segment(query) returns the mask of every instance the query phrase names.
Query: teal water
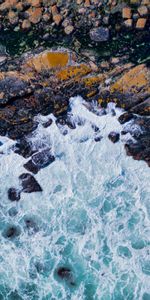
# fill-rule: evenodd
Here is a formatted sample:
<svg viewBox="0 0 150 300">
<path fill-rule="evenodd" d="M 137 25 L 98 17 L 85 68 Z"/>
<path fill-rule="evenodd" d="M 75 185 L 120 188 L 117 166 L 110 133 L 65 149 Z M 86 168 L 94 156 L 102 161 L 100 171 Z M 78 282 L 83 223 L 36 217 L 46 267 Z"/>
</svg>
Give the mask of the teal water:
<svg viewBox="0 0 150 300">
<path fill-rule="evenodd" d="M 101 115 L 101 111 L 98 107 L 94 106 L 95 113 L 91 112 L 80 97 L 70 99 L 70 118 L 77 128 L 73 130 L 65 126 L 57 126 L 54 116 L 36 116 L 39 125 L 30 140 L 34 149 L 41 149 L 49 147 L 56 158 L 55 162 L 40 171 L 35 177 L 43 189 L 42 193 L 22 194 L 20 202 L 9 202 L 6 191 L 12 186 L 19 187 L 18 176 L 26 171 L 22 166 L 27 160 L 14 153 L 12 149 L 14 142 L 5 137 L 0 139 L 3 144 L 0 148 L 0 165 L 1 170 L 0 181 L 0 281 L 0 299 L 13 300 L 60 300 L 150 300 L 150 294 L 150 201 L 150 174 L 148 166 L 143 162 L 134 161 L 131 157 L 126 156 L 123 143 L 127 137 L 123 136 L 118 143 L 112 144 L 108 137 L 109 132 L 113 130 L 120 132 L 123 128 L 116 119 L 122 111 L 115 109 L 116 117 L 112 112 L 113 105 L 107 108 L 107 115 Z M 11 223 L 17 227 L 17 235 L 14 239 L 6 238 L 5 232 Z M 58 274 L 59 267 L 69 270 L 69 275 L 62 279 Z M 52 125 L 45 129 L 42 124 L 50 118 L 54 119 Z M 26 219 L 31 220 L 31 226 L 26 226 Z M 102 137 L 100 142 L 95 141 L 96 137 Z M 135 130 L 140 130 L 129 123 Z"/>
</svg>

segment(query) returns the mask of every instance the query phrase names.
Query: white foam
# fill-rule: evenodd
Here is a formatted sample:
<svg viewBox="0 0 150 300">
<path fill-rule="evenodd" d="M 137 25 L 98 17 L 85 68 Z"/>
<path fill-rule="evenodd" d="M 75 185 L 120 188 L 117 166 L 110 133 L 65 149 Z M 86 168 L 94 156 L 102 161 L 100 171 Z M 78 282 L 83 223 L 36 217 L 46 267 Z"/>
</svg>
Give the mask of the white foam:
<svg viewBox="0 0 150 300">
<path fill-rule="evenodd" d="M 149 184 L 150 176 L 149 169 L 145 162 L 138 162 L 126 156 L 123 144 L 121 141 L 113 145 L 107 137 L 111 130 L 119 132 L 123 129 L 116 118 L 122 113 L 120 109 L 115 109 L 116 116 L 112 116 L 111 111 L 114 107 L 113 103 L 108 107 L 106 115 L 99 116 L 88 110 L 86 102 L 80 96 L 70 99 L 71 119 L 76 125 L 76 129 L 72 130 L 67 127 L 68 135 L 62 135 L 63 127 L 55 125 L 56 119 L 51 115 L 44 117 L 39 115 L 36 118 L 40 124 L 30 140 L 36 149 L 43 148 L 50 148 L 56 159 L 52 164 L 41 170 L 35 177 L 43 189 L 43 193 L 22 194 L 21 199 L 17 204 L 10 202 L 7 197 L 7 190 L 12 186 L 18 186 L 18 176 L 27 171 L 22 167 L 26 160 L 10 150 L 0 157 L 1 174 L 0 180 L 1 188 L 0 192 L 1 206 L 1 229 L 9 222 L 20 225 L 23 230 L 18 243 L 7 240 L 0 236 L 0 277 L 12 290 L 19 289 L 20 293 L 24 293 L 24 299 L 31 299 L 31 296 L 26 296 L 21 284 L 31 282 L 37 285 L 40 300 L 50 293 L 57 299 L 84 299 L 84 285 L 92 282 L 95 293 L 94 299 L 106 299 L 106 292 L 112 295 L 121 275 L 128 272 L 128 282 L 135 280 L 133 286 L 135 293 L 133 300 L 141 299 L 144 290 L 148 291 L 149 285 L 149 278 L 142 272 L 141 263 L 147 256 L 148 249 L 134 250 L 131 246 L 131 241 L 136 234 L 147 241 L 149 230 L 149 202 L 150 189 Z M 60 262 L 70 263 L 75 271 L 78 283 L 77 287 L 71 290 L 57 281 L 54 275 L 54 270 Z M 35 279 L 31 279 L 29 275 L 31 257 L 37 257 L 43 262 L 46 251 L 51 257 L 52 268 L 47 277 L 39 273 Z M 36 216 L 41 231 L 29 236 L 23 228 L 23 219 L 25 215 Z M 121 245 L 128 247 L 132 254 L 131 259 L 123 258 L 117 254 L 117 248 Z M 130 230 L 128 224 L 133 214 L 138 214 L 139 220 L 134 230 Z M 18 209 L 18 214 L 12 218 L 8 215 L 8 211 L 13 205 Z M 103 249 L 105 240 L 109 249 L 105 258 L 111 261 L 107 264 L 104 260 Z M 45 128 L 41 125 L 50 118 L 54 118 L 51 127 Z M 95 142 L 94 138 L 99 134 L 103 137 L 100 142 Z M 98 134 L 94 132 L 92 125 L 96 126 L 101 130 Z M 84 122 L 83 126 L 77 125 L 80 121 Z M 8 145 L 11 146 L 11 141 L 7 140 Z M 48 299 L 52 299 L 50 295 Z"/>
</svg>

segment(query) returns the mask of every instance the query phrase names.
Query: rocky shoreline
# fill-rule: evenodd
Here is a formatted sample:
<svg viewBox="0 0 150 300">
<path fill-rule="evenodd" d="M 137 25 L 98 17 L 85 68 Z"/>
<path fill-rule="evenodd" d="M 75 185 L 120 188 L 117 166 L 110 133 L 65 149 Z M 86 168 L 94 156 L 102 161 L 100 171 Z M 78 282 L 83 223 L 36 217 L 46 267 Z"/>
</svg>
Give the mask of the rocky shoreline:
<svg viewBox="0 0 150 300">
<path fill-rule="evenodd" d="M 12 38 L 11 49 L 13 40 L 11 34 L 18 32 L 17 38 L 14 43 L 14 49 L 17 43 L 22 49 L 28 45 L 25 40 L 22 48 L 19 37 L 25 33 L 27 37 L 32 37 L 31 47 L 25 49 L 29 51 L 20 50 L 12 55 L 8 52 L 7 42 L 5 41 L 7 51 L 1 51 L 0 58 L 0 136 L 6 136 L 15 141 L 12 151 L 30 159 L 24 165 L 25 170 L 34 174 L 54 161 L 55 157 L 49 153 L 49 149 L 38 151 L 33 148 L 29 141 L 31 136 L 38 126 L 37 114 L 46 116 L 52 113 L 56 119 L 57 126 L 64 125 L 73 130 L 75 126 L 69 117 L 69 97 L 81 96 L 86 100 L 87 108 L 97 114 L 93 104 L 95 102 L 102 114 L 106 114 L 107 103 L 113 102 L 122 109 L 122 114 L 119 118 L 119 122 L 123 124 L 122 137 L 116 132 L 111 131 L 108 137 L 114 144 L 129 133 L 132 138 L 127 138 L 124 144 L 127 155 L 131 156 L 137 160 L 144 160 L 150 167 L 150 79 L 149 56 L 149 14 L 150 6 L 148 0 L 124 2 L 115 0 L 106 2 L 97 0 L 57 1 L 31 0 L 25 1 L 8 0 L 0 2 L 1 35 L 8 40 Z M 12 187 L 8 190 L 8 196 L 11 201 L 19 201 L 22 190 L 29 193 L 42 190 L 35 178 L 29 173 L 23 173 L 19 179 L 22 187 L 19 191 Z M 45 128 L 50 127 L 53 121 L 50 119 L 41 125 Z M 101 137 L 96 136 L 95 141 L 100 143 Z M 33 40 L 38 31 L 39 37 Z M 131 33 L 131 43 L 128 41 Z M 94 128 L 96 133 L 99 128 Z M 126 39 L 123 43 L 121 38 Z"/>
<path fill-rule="evenodd" d="M 130 132 L 135 139 L 136 143 L 130 140 L 126 143 L 125 147 L 128 155 L 132 155 L 135 159 L 144 160 L 150 165 L 150 142 L 149 135 L 150 123 L 149 119 L 150 113 L 150 69 L 144 64 L 135 66 L 134 64 L 121 62 L 121 59 L 114 58 L 110 69 L 103 63 L 99 67 L 87 57 L 86 63 L 81 61 L 79 57 L 75 53 L 65 49 L 40 51 L 42 49 L 38 49 L 33 53 L 27 53 L 18 59 L 7 61 L 0 74 L 0 135 L 6 135 L 12 139 L 17 140 L 17 146 L 16 150 L 26 157 L 31 156 L 30 148 L 26 141 L 26 137 L 36 129 L 38 125 L 35 116 L 39 113 L 46 116 L 52 112 L 57 119 L 58 124 L 66 124 L 73 129 L 73 126 L 67 116 L 69 105 L 69 97 L 80 95 L 89 103 L 89 109 L 92 109 L 90 105 L 94 101 L 103 109 L 104 113 L 108 103 L 113 102 L 126 111 L 119 119 L 121 125 L 132 119 L 137 126 L 142 128 L 141 134 L 137 133 L 129 128 L 124 134 Z M 51 121 L 44 125 L 51 126 Z M 16 70 L 12 70 L 14 65 Z"/>
</svg>

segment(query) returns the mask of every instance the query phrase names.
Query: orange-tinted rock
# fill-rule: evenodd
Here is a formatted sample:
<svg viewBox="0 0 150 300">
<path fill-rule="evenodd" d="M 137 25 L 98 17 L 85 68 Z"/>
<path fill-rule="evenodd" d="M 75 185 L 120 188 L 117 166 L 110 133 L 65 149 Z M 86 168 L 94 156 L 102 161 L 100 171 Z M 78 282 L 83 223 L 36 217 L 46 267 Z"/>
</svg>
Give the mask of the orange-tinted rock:
<svg viewBox="0 0 150 300">
<path fill-rule="evenodd" d="M 51 52 L 45 51 L 47 52 L 44 52 L 31 58 L 27 61 L 27 65 L 32 68 L 39 72 L 45 69 L 56 69 L 65 67 L 68 64 L 69 60 L 69 56 L 68 52 Z"/>
<path fill-rule="evenodd" d="M 91 3 L 90 5 L 90 0 L 85 0 L 85 2 L 84 6 L 86 7 L 90 7 Z"/>
<path fill-rule="evenodd" d="M 51 11 L 53 15 L 57 15 L 59 13 L 56 5 L 54 5 L 51 7 Z"/>
<path fill-rule="evenodd" d="M 22 2 L 18 2 L 15 6 L 15 7 L 17 10 L 19 12 L 23 10 L 23 6 Z"/>
<path fill-rule="evenodd" d="M 49 21 L 51 16 L 50 13 L 47 13 L 43 14 L 43 19 L 46 23 L 47 22 Z"/>
<path fill-rule="evenodd" d="M 132 15 L 131 10 L 132 9 L 128 7 L 124 7 L 126 8 L 123 8 L 122 13 L 122 17 L 125 19 L 130 19 Z"/>
<path fill-rule="evenodd" d="M 62 20 L 62 16 L 59 14 L 57 14 L 53 16 L 53 20 L 57 26 L 58 25 L 60 24 Z"/>
<path fill-rule="evenodd" d="M 118 91 L 124 93 L 137 93 L 142 90 L 143 92 L 147 92 L 150 91 L 149 84 L 150 86 L 150 72 L 148 68 L 143 64 L 141 65 L 139 65 L 133 68 L 122 76 L 117 82 L 113 84 L 111 88 L 111 92 Z"/>
<path fill-rule="evenodd" d="M 80 79 L 81 79 L 81 77 L 86 75 L 91 72 L 91 68 L 84 64 L 80 64 L 82 65 L 74 66 L 69 66 L 63 70 L 58 72 L 56 75 L 59 80 L 65 81 L 73 78 L 77 80 Z"/>
<path fill-rule="evenodd" d="M 140 18 L 137 20 L 136 27 L 138 29 L 143 29 L 145 27 L 146 23 L 147 20 L 144 18 Z"/>
<path fill-rule="evenodd" d="M 29 20 L 25 19 L 24 21 L 23 19 L 22 25 L 22 29 L 24 29 L 25 30 L 30 28 L 31 26 L 31 22 Z"/>
<path fill-rule="evenodd" d="M 13 25 L 14 25 L 18 23 L 18 16 L 16 12 L 15 14 L 15 12 L 10 10 L 8 14 L 8 18 L 10 23 Z"/>
<path fill-rule="evenodd" d="M 40 7 L 42 1 L 40 0 L 30 0 L 26 1 L 29 2 L 27 3 L 34 7 Z"/>
<path fill-rule="evenodd" d="M 27 11 L 29 15 L 29 21 L 34 24 L 36 24 L 40 22 L 42 15 L 42 8 L 31 8 Z"/>
<path fill-rule="evenodd" d="M 0 11 L 3 11 L 7 9 L 11 9 L 12 8 L 16 6 L 14 5 L 16 5 L 18 1 L 16 0 L 5 0 L 7 1 L 3 1 L 3 2 L 0 6 Z"/>
<path fill-rule="evenodd" d="M 93 77 L 89 77 L 83 78 L 82 82 L 83 81 L 85 85 L 85 86 L 90 87 L 94 86 L 95 84 L 99 84 L 103 81 L 105 80 L 105 76 L 106 75 L 102 74 L 101 75 Z"/>
</svg>

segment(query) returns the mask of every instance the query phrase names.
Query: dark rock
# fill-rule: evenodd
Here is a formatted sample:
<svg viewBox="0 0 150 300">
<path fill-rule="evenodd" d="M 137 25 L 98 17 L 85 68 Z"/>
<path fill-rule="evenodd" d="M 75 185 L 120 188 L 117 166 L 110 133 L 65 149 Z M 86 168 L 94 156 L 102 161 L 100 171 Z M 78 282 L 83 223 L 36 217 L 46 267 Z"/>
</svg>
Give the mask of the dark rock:
<svg viewBox="0 0 150 300">
<path fill-rule="evenodd" d="M 70 284 L 74 286 L 75 285 L 72 272 L 69 268 L 65 267 L 59 267 L 57 271 L 57 274 L 61 279 L 66 281 Z"/>
<path fill-rule="evenodd" d="M 31 92 L 30 88 L 28 91 L 29 86 L 30 85 L 26 82 L 17 78 L 11 77 L 7 77 L 7 78 L 0 80 L 0 89 L 1 93 L 3 96 L 0 100 L 0 104 L 6 104 L 8 101 L 10 99 L 17 96 L 22 96 L 26 94 L 27 93 L 31 93 Z"/>
<path fill-rule="evenodd" d="M 95 137 L 94 140 L 95 142 L 99 142 L 103 139 L 102 138 L 100 135 L 99 137 Z"/>
<path fill-rule="evenodd" d="M 29 171 L 35 174 L 37 174 L 39 170 L 39 168 L 34 164 L 32 160 L 29 160 L 25 165 L 24 163 L 24 168 Z"/>
<path fill-rule="evenodd" d="M 125 145 L 125 150 L 126 148 L 127 155 L 132 156 L 135 158 L 133 159 L 139 160 L 143 158 L 143 154 L 145 149 L 145 146 L 140 143 L 135 142 L 137 143 L 135 143 L 131 140 L 129 140 Z"/>
<path fill-rule="evenodd" d="M 46 167 L 47 166 L 53 162 L 54 162 L 55 158 L 55 157 L 50 154 L 50 150 L 48 149 L 41 151 L 33 155 L 31 160 L 28 161 L 24 166 L 27 170 L 33 172 L 35 174 L 42 168 Z"/>
<path fill-rule="evenodd" d="M 97 42 L 101 42 L 108 41 L 109 39 L 109 29 L 101 26 L 102 27 L 100 27 L 93 29 L 90 30 L 90 36 L 91 40 Z"/>
<path fill-rule="evenodd" d="M 13 239 L 17 237 L 21 234 L 21 231 L 19 226 L 11 225 L 13 226 L 9 226 L 4 230 L 2 234 L 4 238 Z"/>
<path fill-rule="evenodd" d="M 108 136 L 109 139 L 114 143 L 118 142 L 120 137 L 120 134 L 115 132 L 110 132 Z"/>
<path fill-rule="evenodd" d="M 131 113 L 125 113 L 121 115 L 118 119 L 121 124 L 123 124 L 131 120 L 132 118 L 133 120 L 134 115 Z"/>
<path fill-rule="evenodd" d="M 147 99 L 141 103 L 131 108 L 133 109 L 129 110 L 133 113 L 148 116 L 150 115 L 150 98 Z"/>
<path fill-rule="evenodd" d="M 20 175 L 19 178 L 21 182 L 22 186 L 22 191 L 26 193 L 39 192 L 43 191 L 42 190 L 41 186 L 39 184 L 36 180 L 31 174 L 27 173 L 24 173 Z"/>
<path fill-rule="evenodd" d="M 20 199 L 20 191 L 15 188 L 10 188 L 8 191 L 8 196 L 9 200 L 14 201 L 19 201 Z"/>
<path fill-rule="evenodd" d="M 48 120 L 47 122 L 43 123 L 43 127 L 46 128 L 50 126 L 53 122 L 52 119 Z"/>
<path fill-rule="evenodd" d="M 21 155 L 26 158 L 30 157 L 35 151 L 33 151 L 31 145 L 25 138 L 21 138 L 16 144 L 15 147 L 14 152 L 20 155 Z"/>
</svg>

